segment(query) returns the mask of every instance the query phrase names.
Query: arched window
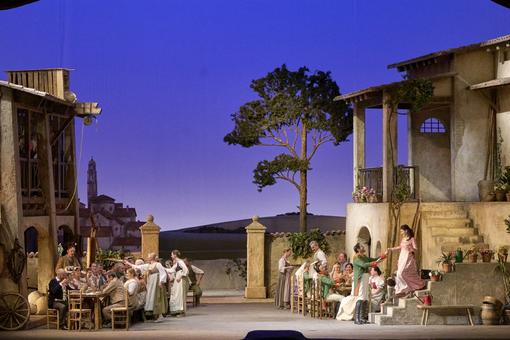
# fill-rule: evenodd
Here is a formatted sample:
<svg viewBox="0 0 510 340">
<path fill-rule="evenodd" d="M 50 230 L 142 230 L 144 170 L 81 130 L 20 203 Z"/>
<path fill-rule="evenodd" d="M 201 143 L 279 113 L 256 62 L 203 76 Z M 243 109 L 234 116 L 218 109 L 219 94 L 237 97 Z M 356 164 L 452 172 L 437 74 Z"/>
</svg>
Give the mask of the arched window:
<svg viewBox="0 0 510 340">
<path fill-rule="evenodd" d="M 435 118 L 427 118 L 422 124 L 420 128 L 420 132 L 423 133 L 446 133 L 446 128 L 439 119 Z"/>
</svg>

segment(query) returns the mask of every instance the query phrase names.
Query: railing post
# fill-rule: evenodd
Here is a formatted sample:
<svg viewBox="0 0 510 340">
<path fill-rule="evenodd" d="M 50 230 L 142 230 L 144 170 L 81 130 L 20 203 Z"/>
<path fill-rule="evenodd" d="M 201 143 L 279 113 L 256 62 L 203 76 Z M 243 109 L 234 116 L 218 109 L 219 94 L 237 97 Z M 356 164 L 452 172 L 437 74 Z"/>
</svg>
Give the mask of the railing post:
<svg viewBox="0 0 510 340">
<path fill-rule="evenodd" d="M 365 167 L 365 108 L 358 103 L 354 105 L 353 118 L 353 192 L 359 184 L 361 185 L 359 177 L 359 170 Z"/>
<path fill-rule="evenodd" d="M 245 298 L 250 299 L 255 299 L 266 298 L 266 288 L 264 285 L 264 242 L 266 227 L 258 222 L 258 216 L 254 216 L 250 225 L 245 228 L 247 233 L 247 285 L 245 289 Z"/>
</svg>

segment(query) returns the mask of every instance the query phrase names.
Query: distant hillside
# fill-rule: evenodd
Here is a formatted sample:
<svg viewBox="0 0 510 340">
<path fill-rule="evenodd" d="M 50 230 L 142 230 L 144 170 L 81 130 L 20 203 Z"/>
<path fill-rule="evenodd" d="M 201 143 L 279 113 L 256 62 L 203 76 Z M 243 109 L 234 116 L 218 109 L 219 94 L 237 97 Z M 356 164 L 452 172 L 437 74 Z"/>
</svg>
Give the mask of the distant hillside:
<svg viewBox="0 0 510 340">
<path fill-rule="evenodd" d="M 295 213 L 286 214 L 268 217 L 260 217 L 258 221 L 266 227 L 268 233 L 283 232 L 297 232 L 299 229 L 299 214 Z M 242 219 L 244 220 L 231 221 L 193 227 L 176 230 L 182 232 L 205 233 L 245 233 L 245 227 L 249 225 L 252 221 L 251 219 Z M 322 231 L 339 230 L 345 230 L 345 217 L 335 216 L 312 215 L 308 215 L 308 230 L 318 228 Z"/>
<path fill-rule="evenodd" d="M 160 256 L 167 259 L 171 250 L 175 249 L 179 249 L 184 257 L 189 257 L 197 260 L 246 258 L 246 232 L 244 228 L 252 222 L 251 218 L 242 220 L 232 221 L 181 229 L 173 231 L 164 231 L 160 233 Z M 268 233 L 283 232 L 296 232 L 299 228 L 299 214 L 289 214 L 267 217 L 260 217 L 259 222 L 266 226 Z M 345 230 L 345 217 L 333 216 L 308 215 L 308 225 L 309 229 L 319 228 L 321 231 L 340 230 Z"/>
</svg>

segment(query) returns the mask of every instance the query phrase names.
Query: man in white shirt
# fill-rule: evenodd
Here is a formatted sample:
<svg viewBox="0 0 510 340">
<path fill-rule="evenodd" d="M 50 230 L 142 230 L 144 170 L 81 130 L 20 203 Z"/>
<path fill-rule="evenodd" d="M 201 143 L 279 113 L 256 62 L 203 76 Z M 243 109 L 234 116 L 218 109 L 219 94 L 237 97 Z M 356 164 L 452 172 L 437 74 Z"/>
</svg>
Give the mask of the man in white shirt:
<svg viewBox="0 0 510 340">
<path fill-rule="evenodd" d="M 189 290 L 193 291 L 196 301 L 197 307 L 200 303 L 200 299 L 202 295 L 202 290 L 200 286 L 201 281 L 204 275 L 204 271 L 196 266 L 192 265 L 191 260 L 185 257 L 184 261 L 189 270 L 188 273 L 188 277 L 190 281 L 190 285 Z"/>
<path fill-rule="evenodd" d="M 319 246 L 318 242 L 314 240 L 315 241 L 311 241 L 310 244 L 309 244 L 312 251 L 314 253 L 313 258 L 313 262 L 320 262 L 321 265 L 327 265 L 327 259 L 325 254 L 319 247 Z"/>
</svg>

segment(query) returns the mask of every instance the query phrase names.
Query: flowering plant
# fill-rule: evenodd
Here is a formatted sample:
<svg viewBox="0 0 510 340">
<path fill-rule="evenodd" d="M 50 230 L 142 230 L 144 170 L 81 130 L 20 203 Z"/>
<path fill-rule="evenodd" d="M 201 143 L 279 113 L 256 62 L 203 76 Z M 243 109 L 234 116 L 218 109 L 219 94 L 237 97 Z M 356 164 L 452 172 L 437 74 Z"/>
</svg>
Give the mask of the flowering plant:
<svg viewBox="0 0 510 340">
<path fill-rule="evenodd" d="M 438 270 L 432 270 L 429 272 L 429 276 L 431 277 L 434 276 L 438 276 L 441 275 L 441 272 Z"/>
<path fill-rule="evenodd" d="M 372 188 L 368 188 L 364 186 L 365 187 L 357 187 L 355 191 L 352 194 L 353 200 L 356 202 L 368 202 L 372 201 L 377 198 L 375 190 Z"/>
<path fill-rule="evenodd" d="M 484 255 L 487 256 L 491 256 L 491 258 L 494 254 L 494 251 L 490 249 L 482 249 L 480 252 L 480 253 L 483 257 Z"/>
</svg>

